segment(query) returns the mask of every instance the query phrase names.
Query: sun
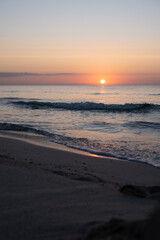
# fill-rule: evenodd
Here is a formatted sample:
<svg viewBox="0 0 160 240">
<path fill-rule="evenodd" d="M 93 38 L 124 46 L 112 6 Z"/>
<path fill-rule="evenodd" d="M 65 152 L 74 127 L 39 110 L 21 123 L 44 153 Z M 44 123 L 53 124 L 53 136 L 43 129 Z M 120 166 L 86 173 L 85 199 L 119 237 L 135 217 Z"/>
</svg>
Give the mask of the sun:
<svg viewBox="0 0 160 240">
<path fill-rule="evenodd" d="M 101 79 L 100 82 L 100 84 L 104 85 L 106 82 L 104 79 Z"/>
</svg>

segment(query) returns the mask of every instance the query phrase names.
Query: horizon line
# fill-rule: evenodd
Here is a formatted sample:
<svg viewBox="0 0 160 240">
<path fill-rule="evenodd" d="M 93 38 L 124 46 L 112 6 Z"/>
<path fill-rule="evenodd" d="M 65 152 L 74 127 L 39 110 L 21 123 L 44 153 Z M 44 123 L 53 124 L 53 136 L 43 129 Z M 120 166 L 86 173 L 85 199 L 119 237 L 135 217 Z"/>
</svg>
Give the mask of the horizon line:
<svg viewBox="0 0 160 240">
<path fill-rule="evenodd" d="M 37 84 L 33 83 L 34 84 L 30 83 L 27 84 L 27 83 L 22 84 L 24 83 L 19 84 L 19 83 L 10 84 L 0 83 L 0 86 L 49 86 L 47 85 L 52 86 L 52 85 L 55 86 L 102 86 L 101 84 L 78 84 L 80 83 L 75 84 L 71 83 L 66 84 L 62 84 L 46 83 L 48 84 L 42 83 L 35 83 Z M 108 84 L 102 85 L 105 86 L 149 86 L 160 85 L 160 83 L 154 83 L 156 84 L 148 83 L 148 84 L 146 83 L 144 84 Z"/>
</svg>

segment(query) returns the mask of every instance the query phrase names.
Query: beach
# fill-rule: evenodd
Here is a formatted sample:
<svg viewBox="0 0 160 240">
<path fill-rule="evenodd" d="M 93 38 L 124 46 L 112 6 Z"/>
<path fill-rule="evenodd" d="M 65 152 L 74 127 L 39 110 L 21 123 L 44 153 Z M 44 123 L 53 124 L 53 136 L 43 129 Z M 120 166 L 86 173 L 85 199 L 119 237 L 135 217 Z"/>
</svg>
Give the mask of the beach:
<svg viewBox="0 0 160 240">
<path fill-rule="evenodd" d="M 72 152 L 63 148 L 57 148 L 38 143 L 36 144 L 28 139 L 20 138 L 3 134 L 0 138 L 0 220 L 0 238 L 3 239 L 66 239 L 96 239 L 87 237 L 90 231 L 114 219 L 120 219 L 126 222 L 141 221 L 148 218 L 151 213 L 158 204 L 159 197 L 160 173 L 160 169 L 143 163 L 135 162 L 113 158 L 105 158 L 79 152 Z M 154 195 L 149 191 L 152 186 L 157 187 Z M 98 237 L 97 239 L 106 239 Z M 123 191 L 124 187 L 128 187 Z"/>
<path fill-rule="evenodd" d="M 160 1 L 145 0 L 119 1 L 104 0 L 96 1 L 83 0 L 79 1 L 71 0 L 38 1 L 0 0 L 0 24 L 1 30 L 0 53 L 0 240 L 160 240 L 160 66 L 160 32 L 158 26 L 160 22 Z"/>
</svg>

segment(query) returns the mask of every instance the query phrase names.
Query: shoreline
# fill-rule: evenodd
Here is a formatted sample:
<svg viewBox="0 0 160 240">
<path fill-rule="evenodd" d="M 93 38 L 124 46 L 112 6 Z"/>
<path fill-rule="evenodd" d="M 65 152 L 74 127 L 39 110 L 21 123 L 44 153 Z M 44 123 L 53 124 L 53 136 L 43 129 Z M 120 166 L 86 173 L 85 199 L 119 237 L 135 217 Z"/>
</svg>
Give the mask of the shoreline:
<svg viewBox="0 0 160 240">
<path fill-rule="evenodd" d="M 39 146 L 46 147 L 54 149 L 58 149 L 62 151 L 74 153 L 82 155 L 90 156 L 99 158 L 110 159 L 121 161 L 126 161 L 133 162 L 137 163 L 144 164 L 157 168 L 160 168 L 160 166 L 149 163 L 145 161 L 133 159 L 129 159 L 121 157 L 112 156 L 102 155 L 95 153 L 91 151 L 87 151 L 65 145 L 51 141 L 49 137 L 43 135 L 35 134 L 37 133 L 24 132 L 20 131 L 22 132 L 11 131 L 7 130 L 9 131 L 0 131 L 0 137 L 4 137 L 9 138 L 16 139 L 30 143 L 34 144 Z"/>
<path fill-rule="evenodd" d="M 8 137 L 0 135 L 0 200 L 1 203 L 0 208 L 1 213 L 0 222 L 0 235 L 2 239 L 58 239 L 85 239 L 86 234 L 93 228 L 109 221 L 114 218 L 122 219 L 126 221 L 140 221 L 146 219 L 158 203 L 154 196 L 138 197 L 136 191 L 136 186 L 139 186 L 141 193 L 145 192 L 152 187 L 159 187 L 160 183 L 160 169 L 154 167 L 146 164 L 110 158 L 101 158 L 91 155 L 85 155 L 74 152 L 34 144 L 25 140 Z M 120 191 L 123 187 L 128 185 L 133 186 L 132 194 Z"/>
<path fill-rule="evenodd" d="M 2 137 L 16 139 L 20 140 L 40 146 L 55 149 L 60 149 L 58 150 L 70 152 L 82 155 L 90 156 L 100 158 L 104 158 L 108 159 L 109 158 L 117 160 L 127 161 L 129 160 L 125 160 L 114 157 L 106 156 L 104 156 L 92 153 L 78 149 L 66 146 L 66 145 L 61 144 L 50 141 L 50 138 L 46 136 L 40 135 L 33 133 L 10 131 L 0 131 L 0 137 Z"/>
</svg>

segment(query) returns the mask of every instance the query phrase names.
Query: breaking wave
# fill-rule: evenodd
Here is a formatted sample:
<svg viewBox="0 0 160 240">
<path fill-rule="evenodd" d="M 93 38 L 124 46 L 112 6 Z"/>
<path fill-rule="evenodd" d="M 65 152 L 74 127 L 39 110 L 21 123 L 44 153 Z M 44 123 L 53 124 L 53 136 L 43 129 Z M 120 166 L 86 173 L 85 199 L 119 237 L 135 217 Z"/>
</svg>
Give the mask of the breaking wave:
<svg viewBox="0 0 160 240">
<path fill-rule="evenodd" d="M 140 103 L 134 104 L 136 103 L 116 104 L 106 104 L 102 103 L 86 102 L 76 102 L 72 103 L 56 102 L 49 102 L 29 101 L 11 101 L 10 103 L 14 104 L 15 105 L 27 108 L 36 109 L 59 109 L 79 111 L 98 111 L 117 112 L 141 112 L 156 109 L 156 110 L 160 110 L 160 105 L 148 103 Z"/>
</svg>

